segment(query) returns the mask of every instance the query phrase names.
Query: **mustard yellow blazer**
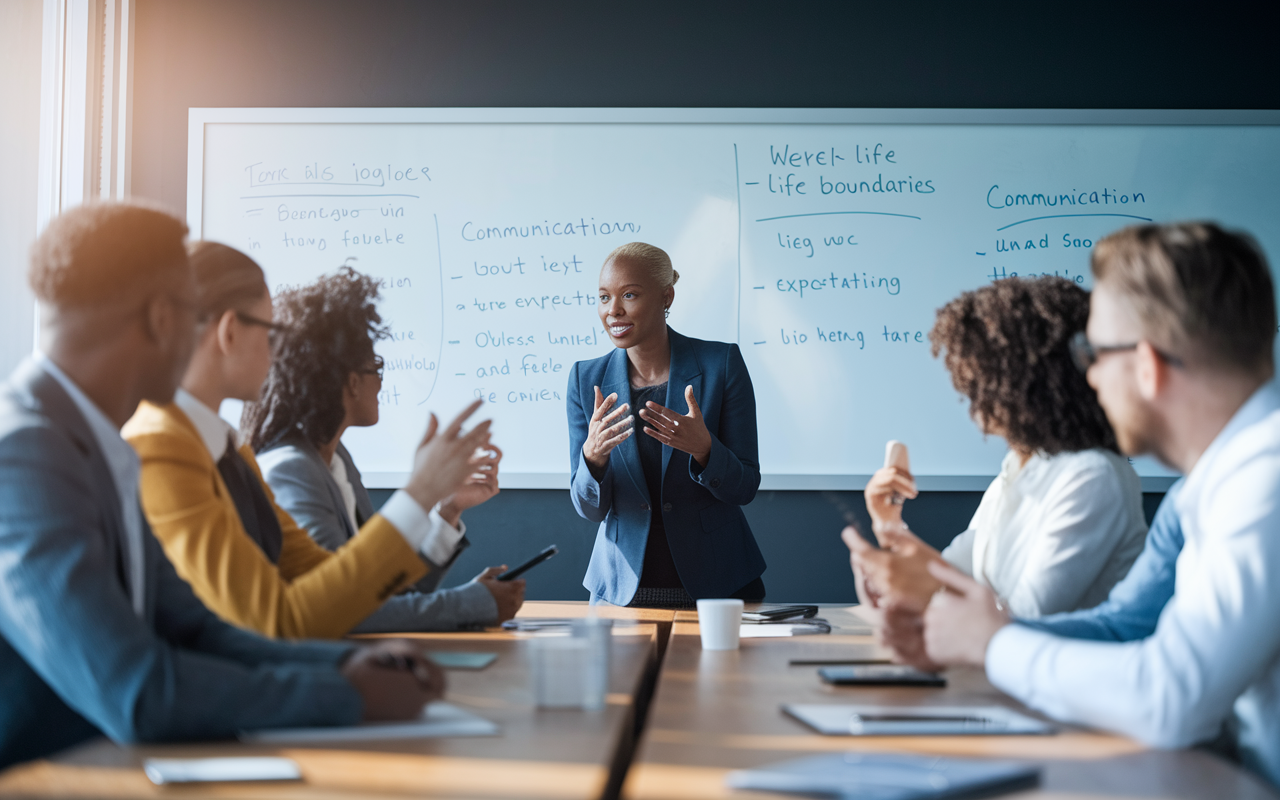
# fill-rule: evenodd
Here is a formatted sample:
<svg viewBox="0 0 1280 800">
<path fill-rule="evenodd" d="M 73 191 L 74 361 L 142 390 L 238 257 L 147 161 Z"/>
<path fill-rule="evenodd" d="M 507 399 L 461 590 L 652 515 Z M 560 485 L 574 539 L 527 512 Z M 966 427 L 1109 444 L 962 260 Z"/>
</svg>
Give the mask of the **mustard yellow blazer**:
<svg viewBox="0 0 1280 800">
<path fill-rule="evenodd" d="M 277 503 L 262 476 L 251 448 L 244 444 L 238 451 L 258 479 L 274 509 L 284 537 L 278 564 L 273 564 L 245 531 L 234 502 L 195 426 L 176 404 L 160 406 L 144 402 L 121 432 L 141 457 L 141 501 L 149 524 L 176 570 L 208 608 L 228 622 L 275 638 L 339 638 L 395 594 L 426 574 L 428 567 L 390 522 L 375 514 L 347 544 L 333 553 L 316 544 Z"/>
</svg>

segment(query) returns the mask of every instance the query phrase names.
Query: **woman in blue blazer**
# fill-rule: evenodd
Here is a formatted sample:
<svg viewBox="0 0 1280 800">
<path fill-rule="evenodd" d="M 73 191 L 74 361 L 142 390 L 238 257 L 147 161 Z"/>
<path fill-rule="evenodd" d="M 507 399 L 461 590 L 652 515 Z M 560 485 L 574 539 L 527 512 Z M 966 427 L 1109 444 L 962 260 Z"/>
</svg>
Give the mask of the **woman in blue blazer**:
<svg viewBox="0 0 1280 800">
<path fill-rule="evenodd" d="M 678 277 L 666 252 L 647 244 L 631 243 L 613 250 L 600 272 L 599 315 L 616 349 L 601 358 L 576 363 L 570 373 L 567 404 L 570 435 L 571 495 L 579 515 L 600 524 L 584 584 L 596 599 L 619 605 L 689 607 L 698 598 L 733 597 L 760 601 L 766 592 L 760 577 L 766 565 L 742 510 L 754 497 L 760 483 L 754 390 L 738 345 L 685 338 L 665 325 Z"/>
</svg>

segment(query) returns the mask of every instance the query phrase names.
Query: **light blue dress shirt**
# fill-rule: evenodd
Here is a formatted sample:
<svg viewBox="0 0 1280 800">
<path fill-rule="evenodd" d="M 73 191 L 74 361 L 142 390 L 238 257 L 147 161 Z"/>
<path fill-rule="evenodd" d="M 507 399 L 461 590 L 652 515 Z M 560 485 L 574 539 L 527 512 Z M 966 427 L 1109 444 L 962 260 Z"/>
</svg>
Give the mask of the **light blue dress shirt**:
<svg viewBox="0 0 1280 800">
<path fill-rule="evenodd" d="M 1004 626 L 992 639 L 986 652 L 986 670 L 992 684 L 1035 709 L 1061 720 L 1113 730 L 1158 747 L 1184 747 L 1215 739 L 1228 719 L 1234 724 L 1242 760 L 1280 786 L 1280 591 L 1280 388 L 1268 382 L 1243 405 L 1195 463 L 1173 502 L 1185 539 L 1176 566 L 1175 588 L 1151 635 L 1129 642 L 1075 640 L 1017 624 Z"/>
<path fill-rule="evenodd" d="M 1017 619 L 1019 624 L 1067 638 L 1126 642 L 1141 639 L 1154 634 L 1160 615 L 1175 591 L 1176 563 L 1183 546 L 1184 539 L 1174 500 L 1184 481 L 1180 480 L 1169 489 L 1152 522 L 1143 550 L 1126 576 L 1114 587 L 1105 601 L 1094 608 L 1051 615 L 1033 620 Z"/>
</svg>

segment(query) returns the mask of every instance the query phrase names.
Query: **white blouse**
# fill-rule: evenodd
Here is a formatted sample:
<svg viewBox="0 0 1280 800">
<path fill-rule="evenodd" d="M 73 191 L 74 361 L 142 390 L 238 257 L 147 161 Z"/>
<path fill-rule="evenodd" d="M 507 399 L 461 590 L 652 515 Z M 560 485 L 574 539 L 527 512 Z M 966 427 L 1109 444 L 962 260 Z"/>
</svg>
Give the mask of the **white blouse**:
<svg viewBox="0 0 1280 800">
<path fill-rule="evenodd" d="M 343 500 L 344 506 L 353 531 L 360 531 L 360 526 L 357 520 L 357 502 L 354 487 L 348 475 L 345 463 L 339 454 L 335 451 L 329 465 L 331 475 L 338 487 Z"/>
<path fill-rule="evenodd" d="M 1147 531 L 1143 511 L 1140 479 L 1126 459 L 1108 450 L 1094 449 L 1048 456 L 1034 455 L 1022 466 L 1018 453 L 1008 452 L 996 479 L 987 489 L 969 527 L 944 550 L 941 557 L 995 591 L 1013 616 L 1027 618 L 1093 607 L 1105 600 L 1112 587 L 1124 577 L 1144 546 Z"/>
</svg>

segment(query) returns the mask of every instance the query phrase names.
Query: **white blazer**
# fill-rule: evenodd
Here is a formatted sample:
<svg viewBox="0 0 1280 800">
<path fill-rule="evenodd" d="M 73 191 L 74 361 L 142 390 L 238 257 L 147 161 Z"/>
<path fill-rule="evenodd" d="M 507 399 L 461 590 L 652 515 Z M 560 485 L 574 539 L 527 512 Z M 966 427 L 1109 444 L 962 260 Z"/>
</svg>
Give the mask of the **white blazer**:
<svg viewBox="0 0 1280 800">
<path fill-rule="evenodd" d="M 1022 466 L 1016 453 L 1007 453 L 998 476 L 986 491 L 969 527 L 942 554 L 943 558 L 982 583 L 991 587 L 1014 616 L 1028 618 L 1092 607 L 1105 600 L 1112 587 L 1124 577 L 1143 548 L 1147 531 L 1143 511 L 1140 479 L 1126 459 L 1109 450 L 1095 449 L 1048 456 L 1035 454 Z"/>
</svg>

